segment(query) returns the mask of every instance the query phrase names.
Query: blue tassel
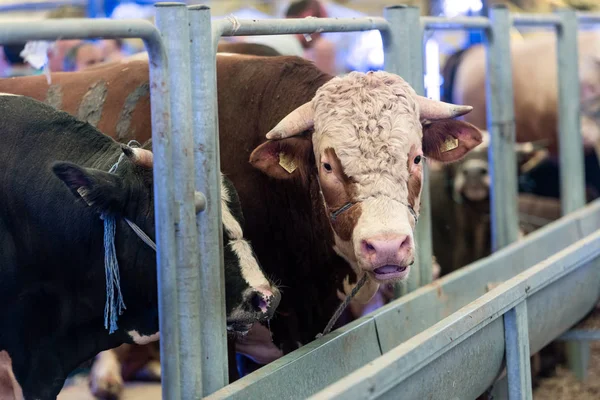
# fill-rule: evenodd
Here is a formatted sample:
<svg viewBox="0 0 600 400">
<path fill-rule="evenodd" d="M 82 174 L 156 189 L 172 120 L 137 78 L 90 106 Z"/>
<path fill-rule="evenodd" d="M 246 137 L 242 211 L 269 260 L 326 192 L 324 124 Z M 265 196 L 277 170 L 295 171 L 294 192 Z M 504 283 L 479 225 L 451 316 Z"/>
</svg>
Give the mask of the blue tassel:
<svg viewBox="0 0 600 400">
<path fill-rule="evenodd" d="M 116 255 L 115 241 L 115 232 L 116 222 L 114 217 L 104 215 L 104 238 L 105 260 L 106 290 L 107 294 L 104 313 L 104 327 L 108 329 L 110 334 L 114 333 L 118 328 L 117 323 L 118 315 L 121 315 L 124 309 L 126 309 L 122 296 L 120 285 L 120 276 L 118 262 Z"/>
<path fill-rule="evenodd" d="M 116 221 L 114 217 L 103 213 L 101 216 L 104 222 L 104 244 L 105 256 L 106 296 L 104 315 L 104 323 L 105 329 L 108 329 L 110 334 L 114 333 L 118 328 L 117 321 L 119 315 L 121 315 L 126 308 L 123 299 L 120 286 L 120 277 L 118 261 L 116 255 L 115 241 Z M 115 173 L 119 164 L 124 156 L 123 152 L 116 163 L 110 168 L 109 173 Z M 129 141 L 128 146 L 137 145 L 139 148 L 139 143 L 135 141 Z"/>
</svg>

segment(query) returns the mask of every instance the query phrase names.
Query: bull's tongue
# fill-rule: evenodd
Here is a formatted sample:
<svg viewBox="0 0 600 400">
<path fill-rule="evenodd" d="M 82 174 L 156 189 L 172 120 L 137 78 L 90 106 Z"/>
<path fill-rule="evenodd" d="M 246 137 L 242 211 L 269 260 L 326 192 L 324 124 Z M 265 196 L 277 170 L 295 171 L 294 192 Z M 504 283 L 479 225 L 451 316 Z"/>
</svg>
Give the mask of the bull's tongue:
<svg viewBox="0 0 600 400">
<path fill-rule="evenodd" d="M 374 270 L 375 273 L 380 274 L 388 274 L 398 272 L 400 272 L 406 269 L 406 267 L 402 267 L 395 265 L 385 265 Z"/>
</svg>

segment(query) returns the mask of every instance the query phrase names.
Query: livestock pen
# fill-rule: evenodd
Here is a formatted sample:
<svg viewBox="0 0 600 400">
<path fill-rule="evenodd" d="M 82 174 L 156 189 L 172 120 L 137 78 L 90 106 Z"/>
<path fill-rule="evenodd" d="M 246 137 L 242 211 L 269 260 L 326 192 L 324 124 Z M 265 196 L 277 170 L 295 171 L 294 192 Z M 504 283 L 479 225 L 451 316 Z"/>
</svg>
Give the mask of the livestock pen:
<svg viewBox="0 0 600 400">
<path fill-rule="evenodd" d="M 157 27 L 145 21 L 42 21 L 33 26 L 17 23 L 0 24 L 0 44 L 39 40 L 109 37 L 142 37 L 150 55 L 158 271 L 163 399 L 197 398 L 201 393 L 208 398 L 419 398 L 475 398 L 492 386 L 495 398 L 531 398 L 529 356 L 567 331 L 592 309 L 600 296 L 600 202 L 585 206 L 579 115 L 576 38 L 578 21 L 600 22 L 600 16 L 563 10 L 549 16 L 510 15 L 504 7 L 493 7 L 489 18 L 478 17 L 449 19 L 420 16 L 418 8 L 399 6 L 386 9 L 384 18 L 281 20 L 211 20 L 209 7 L 160 2 L 157 6 Z M 222 255 L 220 239 L 219 167 L 215 61 L 216 45 L 220 36 L 379 30 L 383 38 L 386 70 L 404 77 L 418 93 L 423 94 L 423 32 L 427 29 L 482 29 L 487 36 L 488 62 L 487 88 L 492 176 L 492 229 L 495 254 L 431 283 L 431 250 L 427 184 L 423 184 L 423 202 L 417 236 L 419 246 L 418 263 L 400 298 L 378 310 L 312 342 L 228 386 L 227 381 Z M 508 47 L 511 24 L 551 25 L 557 27 L 560 101 L 561 191 L 564 217 L 517 242 L 516 176 L 511 78 Z M 206 194 L 206 210 L 197 217 L 193 212 L 194 188 Z M 203 254 L 202 262 L 189 268 L 189 259 L 197 260 L 198 250 Z M 194 154 L 181 150 L 193 146 Z M 574 349 L 573 355 L 586 349 Z"/>
</svg>

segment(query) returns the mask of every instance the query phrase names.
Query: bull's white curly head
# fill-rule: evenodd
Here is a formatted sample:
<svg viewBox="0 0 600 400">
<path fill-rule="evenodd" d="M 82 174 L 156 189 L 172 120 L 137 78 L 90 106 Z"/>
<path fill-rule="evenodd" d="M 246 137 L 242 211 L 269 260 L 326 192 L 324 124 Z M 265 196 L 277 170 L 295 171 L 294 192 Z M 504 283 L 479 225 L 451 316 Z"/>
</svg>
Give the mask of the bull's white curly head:
<svg viewBox="0 0 600 400">
<path fill-rule="evenodd" d="M 268 141 L 256 149 L 251 156 L 251 163 L 272 177 L 283 179 L 307 172 L 304 164 L 309 163 L 311 146 L 323 199 L 334 234 L 336 252 L 350 263 L 356 272 L 366 271 L 377 282 L 388 282 L 406 278 L 415 256 L 414 232 L 420 204 L 423 155 L 442 162 L 451 162 L 461 158 L 481 142 L 481 133 L 472 125 L 452 118 L 468 113 L 472 107 L 453 105 L 420 97 L 400 76 L 381 71 L 365 73 L 353 72 L 343 77 L 335 77 L 320 87 L 313 99 L 292 112 L 267 134 Z M 312 145 L 303 133 L 312 130 Z"/>
</svg>

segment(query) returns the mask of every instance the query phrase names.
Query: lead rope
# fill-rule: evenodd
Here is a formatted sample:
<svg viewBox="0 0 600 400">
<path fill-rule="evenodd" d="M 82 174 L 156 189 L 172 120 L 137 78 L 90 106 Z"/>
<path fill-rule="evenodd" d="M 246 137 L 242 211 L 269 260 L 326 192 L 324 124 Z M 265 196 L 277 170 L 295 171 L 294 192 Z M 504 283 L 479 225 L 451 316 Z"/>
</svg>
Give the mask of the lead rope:
<svg viewBox="0 0 600 400">
<path fill-rule="evenodd" d="M 365 273 L 361 279 L 357 283 L 350 293 L 345 299 L 338 307 L 336 311 L 331 318 L 325 328 L 323 332 L 316 335 L 316 339 L 317 339 L 329 333 L 335 323 L 339 318 L 349 303 L 366 282 L 367 280 L 367 274 Z"/>
</svg>

